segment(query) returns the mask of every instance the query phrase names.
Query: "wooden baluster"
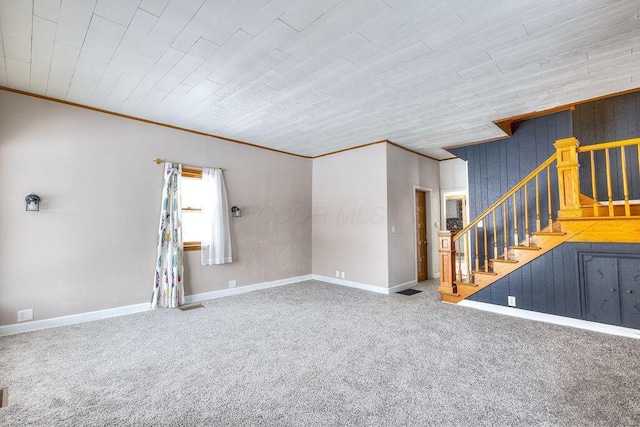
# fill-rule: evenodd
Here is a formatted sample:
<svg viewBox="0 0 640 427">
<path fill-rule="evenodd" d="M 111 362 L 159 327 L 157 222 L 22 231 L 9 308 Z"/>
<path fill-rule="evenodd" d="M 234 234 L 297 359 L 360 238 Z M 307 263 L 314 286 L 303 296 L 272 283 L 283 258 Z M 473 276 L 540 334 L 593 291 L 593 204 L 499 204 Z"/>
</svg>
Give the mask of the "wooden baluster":
<svg viewBox="0 0 640 427">
<path fill-rule="evenodd" d="M 620 146 L 621 154 L 622 171 L 623 179 L 623 186 L 625 206 L 625 216 L 631 216 L 630 209 L 628 190 L 628 183 L 626 163 L 625 146 Z"/>
<path fill-rule="evenodd" d="M 496 213 L 494 208 L 493 210 L 493 233 L 494 253 L 494 259 L 498 259 L 498 243 L 497 236 L 496 217 Z"/>
<path fill-rule="evenodd" d="M 470 229 L 465 235 L 465 261 L 467 273 L 467 282 L 472 282 L 471 266 L 470 251 Z"/>
<path fill-rule="evenodd" d="M 594 155 L 595 157 L 594 151 L 590 152 L 591 171 L 592 187 L 593 209 L 595 217 L 599 216 L 599 213 L 597 197 L 597 186 L 596 179 L 595 162 Z"/>
<path fill-rule="evenodd" d="M 457 273 L 458 281 L 463 281 L 462 274 L 462 254 L 459 246 L 462 244 L 462 239 L 460 239 L 456 241 L 456 248 L 457 264 L 458 270 L 457 268 Z"/>
<path fill-rule="evenodd" d="M 611 217 L 615 216 L 614 211 L 612 196 L 611 174 L 610 171 L 610 161 L 609 148 L 605 149 L 606 164 L 607 186 L 608 203 L 609 209 L 609 216 Z"/>
<path fill-rule="evenodd" d="M 553 213 L 552 202 L 551 181 L 550 168 L 551 167 L 547 166 L 546 171 L 547 171 L 548 201 L 549 212 L 548 213 L 548 223 L 549 229 L 548 231 L 552 231 Z"/>
<path fill-rule="evenodd" d="M 529 221 L 528 210 L 528 190 L 527 192 L 528 183 L 524 185 L 524 204 L 525 226 L 525 245 L 528 246 L 530 245 Z"/>
<path fill-rule="evenodd" d="M 513 196 L 513 209 L 514 229 L 514 245 L 518 246 L 519 244 L 518 228 L 517 213 L 517 206 L 516 193 L 514 193 Z"/>
<path fill-rule="evenodd" d="M 504 260 L 508 259 L 508 245 L 509 247 L 508 238 L 507 217 L 507 201 L 503 202 L 503 223 L 504 227 L 503 230 L 504 252 Z"/>
<path fill-rule="evenodd" d="M 539 196 L 539 173 L 535 178 L 535 193 L 536 199 L 536 231 L 540 233 L 541 227 L 540 209 Z"/>
<path fill-rule="evenodd" d="M 483 231 L 484 245 L 485 265 L 485 272 L 489 272 L 489 256 L 488 249 L 487 232 L 486 227 L 487 229 L 487 225 L 485 222 L 487 218 L 486 216 L 483 220 Z"/>
<path fill-rule="evenodd" d="M 475 270 L 478 271 L 480 270 L 479 266 L 479 262 L 478 235 L 478 228 L 477 223 L 474 227 L 475 229 Z"/>
</svg>

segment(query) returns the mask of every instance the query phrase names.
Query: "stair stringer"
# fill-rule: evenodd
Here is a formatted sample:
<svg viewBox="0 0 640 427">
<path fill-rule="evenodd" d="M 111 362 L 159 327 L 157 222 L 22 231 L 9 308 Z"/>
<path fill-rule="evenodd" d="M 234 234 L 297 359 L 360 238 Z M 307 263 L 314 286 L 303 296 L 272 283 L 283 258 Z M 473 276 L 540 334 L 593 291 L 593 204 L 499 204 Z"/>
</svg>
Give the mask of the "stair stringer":
<svg viewBox="0 0 640 427">
<path fill-rule="evenodd" d="M 457 283 L 457 292 L 455 295 L 447 294 L 441 294 L 442 301 L 456 303 L 472 295 L 532 261 L 537 258 L 565 242 L 570 241 L 582 241 L 580 240 L 575 240 L 580 233 L 595 226 L 595 223 L 602 222 L 598 220 L 596 221 L 574 221 L 564 229 L 563 223 L 559 223 L 562 229 L 563 235 L 559 235 L 550 233 L 546 235 L 542 233 L 532 237 L 532 246 L 538 247 L 538 250 L 522 249 L 511 248 L 509 252 L 511 259 L 517 261 L 517 263 L 494 263 L 492 270 L 489 274 L 480 272 L 478 273 L 473 273 L 474 278 L 472 284 L 466 283 Z M 554 224 L 554 229 L 558 229 L 557 224 Z"/>
</svg>

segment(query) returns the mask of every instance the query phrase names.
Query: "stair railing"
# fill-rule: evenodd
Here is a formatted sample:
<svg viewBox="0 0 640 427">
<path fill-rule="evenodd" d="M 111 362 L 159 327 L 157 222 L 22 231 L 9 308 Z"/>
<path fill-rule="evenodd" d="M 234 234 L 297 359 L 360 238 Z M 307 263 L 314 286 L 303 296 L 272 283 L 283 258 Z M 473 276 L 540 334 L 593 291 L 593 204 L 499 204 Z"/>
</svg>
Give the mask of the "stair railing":
<svg viewBox="0 0 640 427">
<path fill-rule="evenodd" d="M 579 204 L 581 208 L 591 204 L 593 217 L 628 217 L 640 215 L 640 211 L 632 199 L 640 199 L 640 138 L 630 139 L 585 146 L 576 145 L 575 149 L 582 166 L 584 173 L 581 178 L 576 171 L 576 179 L 579 184 L 573 184 L 583 195 Z M 585 197 L 588 193 L 591 197 Z"/>
<path fill-rule="evenodd" d="M 440 256 L 447 250 L 451 252 L 445 263 L 441 262 L 441 292 L 456 294 L 456 283 L 472 283 L 472 273 L 489 273 L 489 263 L 491 258 L 508 260 L 509 247 L 523 244 L 528 246 L 532 232 L 540 232 L 544 227 L 551 228 L 554 220 L 554 197 L 557 201 L 557 190 L 554 191 L 556 176 L 551 167 L 556 161 L 556 153 L 539 166 L 459 232 L 449 235 L 450 244 L 443 243 L 442 238 L 447 236 L 449 232 L 441 233 Z M 443 271 L 451 271 L 451 278 L 444 277 Z"/>
</svg>

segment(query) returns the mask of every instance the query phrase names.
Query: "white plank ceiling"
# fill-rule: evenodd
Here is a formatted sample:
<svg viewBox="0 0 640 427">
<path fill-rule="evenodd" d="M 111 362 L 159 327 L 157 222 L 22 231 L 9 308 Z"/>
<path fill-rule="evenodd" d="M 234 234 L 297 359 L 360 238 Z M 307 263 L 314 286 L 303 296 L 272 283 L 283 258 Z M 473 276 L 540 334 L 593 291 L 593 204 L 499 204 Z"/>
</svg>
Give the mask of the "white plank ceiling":
<svg viewBox="0 0 640 427">
<path fill-rule="evenodd" d="M 640 87 L 640 0 L 443 0 L 0 0 L 0 85 L 6 87 L 304 155 L 313 156 L 384 139 L 436 158 L 451 157 L 442 147 L 474 142 L 504 135 L 492 121 Z"/>
</svg>

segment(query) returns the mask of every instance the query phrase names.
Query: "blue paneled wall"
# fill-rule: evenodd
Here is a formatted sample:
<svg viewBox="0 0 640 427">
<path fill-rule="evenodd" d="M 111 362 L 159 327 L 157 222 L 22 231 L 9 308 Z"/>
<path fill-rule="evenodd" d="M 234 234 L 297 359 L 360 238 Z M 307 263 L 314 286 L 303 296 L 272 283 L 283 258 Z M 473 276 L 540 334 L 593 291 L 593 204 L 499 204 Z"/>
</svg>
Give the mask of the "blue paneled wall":
<svg viewBox="0 0 640 427">
<path fill-rule="evenodd" d="M 637 92 L 577 105 L 573 114 L 573 120 L 574 136 L 579 140 L 581 145 L 590 145 L 600 143 L 640 137 L 640 92 Z M 630 199 L 640 199 L 640 175 L 638 171 L 638 149 L 636 145 L 625 149 Z M 614 200 L 623 200 L 621 154 L 619 149 L 610 150 L 612 193 Z M 607 198 L 605 155 L 602 151 L 595 154 L 597 189 L 597 200 L 606 202 Z M 586 153 L 579 156 L 581 190 L 585 195 L 592 197 L 590 156 Z"/>
<path fill-rule="evenodd" d="M 555 152 L 553 145 L 557 139 L 565 138 L 571 136 L 571 111 L 566 111 L 540 117 L 518 123 L 511 137 L 505 139 L 449 150 L 454 154 L 468 162 L 469 205 L 470 217 L 475 218 L 528 175 Z M 548 224 L 548 205 L 547 176 L 546 171 L 540 176 L 540 210 L 542 229 Z M 478 239 L 482 242 L 486 232 L 489 251 L 489 258 L 493 258 L 493 217 L 491 216 L 478 231 Z M 535 231 L 536 212 L 535 195 L 535 183 L 530 183 L 528 190 L 529 231 Z M 522 191 L 516 197 L 518 220 L 519 240 L 523 240 L 525 216 L 521 214 L 524 210 L 524 199 Z M 503 217 L 503 211 L 499 208 L 496 212 L 498 251 L 499 255 L 504 252 Z M 513 199 L 507 202 L 508 242 L 509 246 L 521 244 L 514 241 L 513 224 Z M 549 173 L 552 188 L 557 187 L 557 170 L 551 166 Z M 558 199 L 557 192 L 552 199 L 552 217 L 556 218 Z M 484 247 L 482 244 L 478 249 L 480 269 L 484 263 Z M 472 242 L 470 250 L 475 255 L 475 246 Z"/>
<path fill-rule="evenodd" d="M 515 296 L 517 307 L 524 309 L 540 312 L 576 318 L 582 318 L 578 252 L 587 251 L 621 253 L 640 253 L 640 244 L 618 243 L 613 244 L 595 243 L 565 243 L 546 253 L 468 298 L 470 300 L 506 306 L 508 295 Z"/>
</svg>

